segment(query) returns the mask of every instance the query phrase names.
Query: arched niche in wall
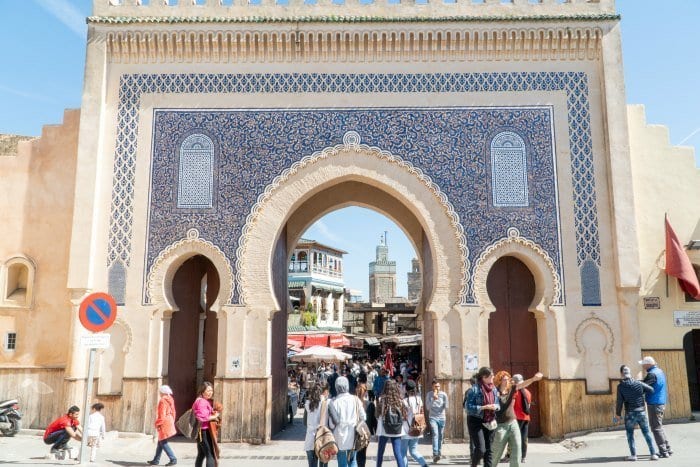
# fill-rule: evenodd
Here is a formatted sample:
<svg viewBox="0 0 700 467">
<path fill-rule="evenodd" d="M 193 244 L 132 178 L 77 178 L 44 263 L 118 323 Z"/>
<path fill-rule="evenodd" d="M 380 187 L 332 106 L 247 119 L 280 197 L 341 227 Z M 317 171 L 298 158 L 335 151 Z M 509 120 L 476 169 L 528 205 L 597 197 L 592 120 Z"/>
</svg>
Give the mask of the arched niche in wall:
<svg viewBox="0 0 700 467">
<path fill-rule="evenodd" d="M 6 261 L 4 265 L 4 276 L 2 295 L 0 302 L 3 306 L 12 307 L 24 307 L 29 308 L 32 304 L 35 273 L 35 265 L 33 261 L 25 256 L 16 256 Z"/>
</svg>

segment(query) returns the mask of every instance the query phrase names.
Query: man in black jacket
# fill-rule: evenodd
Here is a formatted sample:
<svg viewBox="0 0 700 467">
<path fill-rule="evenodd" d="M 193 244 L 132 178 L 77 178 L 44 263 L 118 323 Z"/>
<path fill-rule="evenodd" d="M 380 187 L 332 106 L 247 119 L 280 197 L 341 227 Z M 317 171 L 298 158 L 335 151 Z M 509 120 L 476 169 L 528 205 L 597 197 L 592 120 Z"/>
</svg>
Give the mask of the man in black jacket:
<svg viewBox="0 0 700 467">
<path fill-rule="evenodd" d="M 644 392 L 653 393 L 653 388 L 645 383 L 636 380 L 632 378 L 630 368 L 623 364 L 620 369 L 622 379 L 617 388 L 616 418 L 615 423 L 619 422 L 617 418 L 621 416 L 623 405 L 625 409 L 625 425 L 628 443 L 631 455 L 625 459 L 629 461 L 635 461 L 637 460 L 634 436 L 634 429 L 638 424 L 648 446 L 651 455 L 650 460 L 658 460 L 658 455 L 655 451 L 649 428 L 645 405 Z"/>
</svg>

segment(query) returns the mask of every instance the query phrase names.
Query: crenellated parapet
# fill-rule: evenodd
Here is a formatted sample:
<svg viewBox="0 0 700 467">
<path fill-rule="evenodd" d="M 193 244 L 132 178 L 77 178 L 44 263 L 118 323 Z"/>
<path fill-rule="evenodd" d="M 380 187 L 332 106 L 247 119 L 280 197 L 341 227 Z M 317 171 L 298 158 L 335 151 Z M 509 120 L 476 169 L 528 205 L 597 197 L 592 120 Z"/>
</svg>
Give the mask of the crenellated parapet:
<svg viewBox="0 0 700 467">
<path fill-rule="evenodd" d="M 272 63 L 299 62 L 449 62 L 501 60 L 505 61 L 598 60 L 603 33 L 602 24 L 614 24 L 619 18 L 614 12 L 614 0 L 515 0 L 505 3 L 500 0 L 470 0 L 398 3 L 385 0 L 363 3 L 353 0 L 288 0 L 284 3 L 268 0 L 247 3 L 215 0 L 181 0 L 176 4 L 162 0 L 151 0 L 146 4 L 133 0 L 94 0 L 95 15 L 87 19 L 93 28 L 93 39 L 104 40 L 109 61 L 116 63 L 199 63 L 263 62 Z"/>
<path fill-rule="evenodd" d="M 239 0 L 94 0 L 94 15 L 102 21 L 115 20 L 137 22 L 162 21 L 167 17 L 169 22 L 198 22 L 204 20 L 227 21 L 297 21 L 301 20 L 354 21 L 380 20 L 384 21 L 399 20 L 435 20 L 455 18 L 494 19 L 545 18 L 614 15 L 614 0 L 405 0 L 255 0 L 251 1 Z"/>
</svg>

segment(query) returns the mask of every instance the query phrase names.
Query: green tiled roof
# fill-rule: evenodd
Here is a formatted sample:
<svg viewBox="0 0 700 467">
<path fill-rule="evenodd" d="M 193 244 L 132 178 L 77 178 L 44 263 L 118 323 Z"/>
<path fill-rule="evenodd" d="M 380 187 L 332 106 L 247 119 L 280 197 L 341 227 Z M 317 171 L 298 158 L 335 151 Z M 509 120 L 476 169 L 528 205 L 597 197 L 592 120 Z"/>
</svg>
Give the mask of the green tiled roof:
<svg viewBox="0 0 700 467">
<path fill-rule="evenodd" d="M 522 22 L 526 21 L 543 22 L 572 21 L 616 21 L 621 19 L 620 14 L 580 14 L 576 15 L 488 16 L 455 16 L 433 17 L 386 17 L 364 16 L 310 16 L 288 17 L 264 17 L 260 16 L 240 17 L 190 17 L 168 16 L 91 16 L 87 18 L 87 23 L 106 24 L 164 23 L 303 23 L 361 23 L 384 22 Z"/>
</svg>

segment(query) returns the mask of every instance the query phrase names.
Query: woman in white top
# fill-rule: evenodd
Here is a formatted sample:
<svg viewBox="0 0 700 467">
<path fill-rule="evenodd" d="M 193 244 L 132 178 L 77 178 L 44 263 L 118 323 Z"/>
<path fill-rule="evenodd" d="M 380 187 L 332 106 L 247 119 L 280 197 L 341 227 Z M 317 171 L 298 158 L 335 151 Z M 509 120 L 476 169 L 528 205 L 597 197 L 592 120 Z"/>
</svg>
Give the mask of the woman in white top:
<svg viewBox="0 0 700 467">
<path fill-rule="evenodd" d="M 397 462 L 398 467 L 407 467 L 401 449 L 401 437 L 407 434 L 406 423 L 405 421 L 408 410 L 407 404 L 405 400 L 401 399 L 398 385 L 395 380 L 391 379 L 385 383 L 382 397 L 379 400 L 377 407 L 377 416 L 378 424 L 377 429 L 378 443 L 377 460 L 376 467 L 382 467 L 384 452 L 387 442 L 391 442 L 393 452 Z M 387 423 L 399 421 L 399 424 L 387 425 Z"/>
<path fill-rule="evenodd" d="M 359 421 L 366 421 L 366 415 L 361 401 L 355 396 L 349 393 L 349 382 L 347 377 L 341 376 L 336 379 L 335 384 L 337 395 L 329 405 L 329 413 L 334 436 L 338 447 L 338 452 L 337 459 L 339 467 L 357 467 L 357 463 L 356 454 L 354 450 L 355 427 Z"/>
<path fill-rule="evenodd" d="M 403 400 L 407 403 L 408 411 L 404 428 L 407 434 L 402 437 L 401 448 L 404 464 L 408 466 L 408 460 L 407 456 L 409 452 L 411 456 L 420 466 L 427 466 L 427 463 L 422 455 L 418 452 L 417 447 L 419 439 L 422 438 L 423 434 L 416 436 L 411 436 L 407 433 L 414 418 L 414 414 L 419 413 L 423 407 L 423 403 L 417 392 L 416 382 L 412 380 L 408 380 L 406 384 L 406 398 Z"/>
<path fill-rule="evenodd" d="M 305 403 L 306 417 L 306 434 L 304 448 L 307 454 L 308 463 L 309 467 L 319 467 L 319 460 L 314 451 L 314 443 L 315 435 L 320 423 L 322 402 L 327 400 L 328 392 L 327 386 L 317 382 L 315 385 L 311 387 L 307 393 L 307 399 Z M 320 467 L 328 467 L 327 463 L 320 463 Z"/>
</svg>

